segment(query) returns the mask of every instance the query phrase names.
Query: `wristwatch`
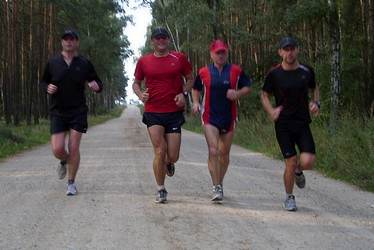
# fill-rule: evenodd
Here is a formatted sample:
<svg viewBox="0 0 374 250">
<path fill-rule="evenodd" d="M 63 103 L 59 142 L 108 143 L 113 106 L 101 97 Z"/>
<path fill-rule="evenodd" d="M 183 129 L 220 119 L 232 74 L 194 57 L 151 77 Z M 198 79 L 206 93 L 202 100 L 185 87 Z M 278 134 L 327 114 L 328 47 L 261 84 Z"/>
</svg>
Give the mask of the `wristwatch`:
<svg viewBox="0 0 374 250">
<path fill-rule="evenodd" d="M 315 101 L 316 106 L 317 104 L 318 109 L 320 109 L 320 105 L 321 107 L 320 102 L 321 101 Z"/>
</svg>

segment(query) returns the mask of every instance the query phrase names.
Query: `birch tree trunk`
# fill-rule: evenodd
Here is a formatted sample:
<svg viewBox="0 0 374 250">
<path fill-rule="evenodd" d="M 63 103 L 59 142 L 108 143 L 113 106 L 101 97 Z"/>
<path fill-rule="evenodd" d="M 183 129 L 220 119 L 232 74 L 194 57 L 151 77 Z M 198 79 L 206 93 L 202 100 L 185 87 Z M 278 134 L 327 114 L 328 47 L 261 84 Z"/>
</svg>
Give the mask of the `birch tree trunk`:
<svg viewBox="0 0 374 250">
<path fill-rule="evenodd" d="M 331 99 L 330 122 L 330 131 L 335 135 L 337 124 L 338 115 L 339 109 L 339 98 L 341 86 L 341 74 L 340 76 L 341 59 L 340 42 L 341 42 L 339 22 L 339 16 L 337 7 L 336 0 L 328 0 L 329 10 L 329 28 L 331 48 L 331 72 L 330 76 L 331 90 Z"/>
</svg>

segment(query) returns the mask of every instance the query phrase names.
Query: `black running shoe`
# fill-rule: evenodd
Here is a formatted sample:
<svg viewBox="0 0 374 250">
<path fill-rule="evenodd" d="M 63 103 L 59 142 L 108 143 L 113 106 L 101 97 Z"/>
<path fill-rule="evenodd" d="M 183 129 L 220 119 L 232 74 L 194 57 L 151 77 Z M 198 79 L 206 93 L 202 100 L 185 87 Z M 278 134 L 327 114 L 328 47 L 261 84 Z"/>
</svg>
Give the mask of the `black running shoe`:
<svg viewBox="0 0 374 250">
<path fill-rule="evenodd" d="M 60 180 L 65 178 L 67 171 L 67 162 L 65 160 L 61 160 L 59 164 L 57 170 L 58 177 Z"/>
<path fill-rule="evenodd" d="M 305 187 L 305 183 L 306 183 L 305 177 L 303 173 L 304 172 L 299 172 L 301 173 L 295 173 L 295 182 L 297 186 L 297 187 L 301 189 Z"/>
<path fill-rule="evenodd" d="M 166 166 L 166 174 L 170 177 L 172 177 L 174 175 L 175 171 L 175 167 L 174 163 L 168 163 Z"/>
</svg>

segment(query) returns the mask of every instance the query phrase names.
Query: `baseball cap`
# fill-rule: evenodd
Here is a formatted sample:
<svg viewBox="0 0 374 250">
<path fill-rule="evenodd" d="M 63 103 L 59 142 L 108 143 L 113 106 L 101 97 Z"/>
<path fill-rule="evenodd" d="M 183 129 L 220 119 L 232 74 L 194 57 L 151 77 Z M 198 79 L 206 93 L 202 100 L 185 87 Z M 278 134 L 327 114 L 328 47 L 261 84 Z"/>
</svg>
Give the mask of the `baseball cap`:
<svg viewBox="0 0 374 250">
<path fill-rule="evenodd" d="M 70 36 L 78 40 L 79 40 L 79 36 L 78 36 L 77 32 L 71 29 L 68 29 L 64 31 L 61 37 L 63 40 L 66 36 Z"/>
<path fill-rule="evenodd" d="M 227 52 L 228 50 L 228 46 L 224 41 L 220 40 L 214 40 L 210 45 L 210 51 L 216 53 L 219 51 L 223 51 Z"/>
<path fill-rule="evenodd" d="M 155 38 L 157 36 L 165 36 L 169 38 L 170 38 L 170 36 L 168 32 L 165 28 L 161 27 L 157 27 L 153 29 L 151 35 L 151 39 Z"/>
<path fill-rule="evenodd" d="M 298 45 L 297 41 L 293 38 L 289 36 L 285 37 L 283 37 L 280 42 L 279 44 L 279 48 L 283 49 L 284 48 L 289 46 L 292 47 L 298 47 Z"/>
</svg>

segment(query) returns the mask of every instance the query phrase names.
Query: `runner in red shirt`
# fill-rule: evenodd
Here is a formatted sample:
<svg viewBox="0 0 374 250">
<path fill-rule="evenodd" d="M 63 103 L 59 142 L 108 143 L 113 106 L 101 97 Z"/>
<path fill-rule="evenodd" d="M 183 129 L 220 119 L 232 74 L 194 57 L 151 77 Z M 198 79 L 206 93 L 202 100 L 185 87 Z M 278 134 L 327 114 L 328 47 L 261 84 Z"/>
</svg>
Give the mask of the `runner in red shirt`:
<svg viewBox="0 0 374 250">
<path fill-rule="evenodd" d="M 156 198 L 156 203 L 163 203 L 167 201 L 167 192 L 164 185 L 166 175 L 173 176 L 175 170 L 174 165 L 178 159 L 179 155 L 181 140 L 181 126 L 185 122 L 183 113 L 185 105 L 185 96 L 192 87 L 192 67 L 183 53 L 169 51 L 170 40 L 170 36 L 167 30 L 162 27 L 157 27 L 152 31 L 151 40 L 154 49 L 153 53 L 145 55 L 138 60 L 135 72 L 135 80 L 133 84 L 133 90 L 139 98 L 144 104 L 145 108 L 143 116 L 143 121 L 147 126 L 148 131 L 154 150 L 153 170 L 158 188 L 158 192 Z M 141 84 L 144 79 L 145 91 L 141 91 Z"/>
</svg>

